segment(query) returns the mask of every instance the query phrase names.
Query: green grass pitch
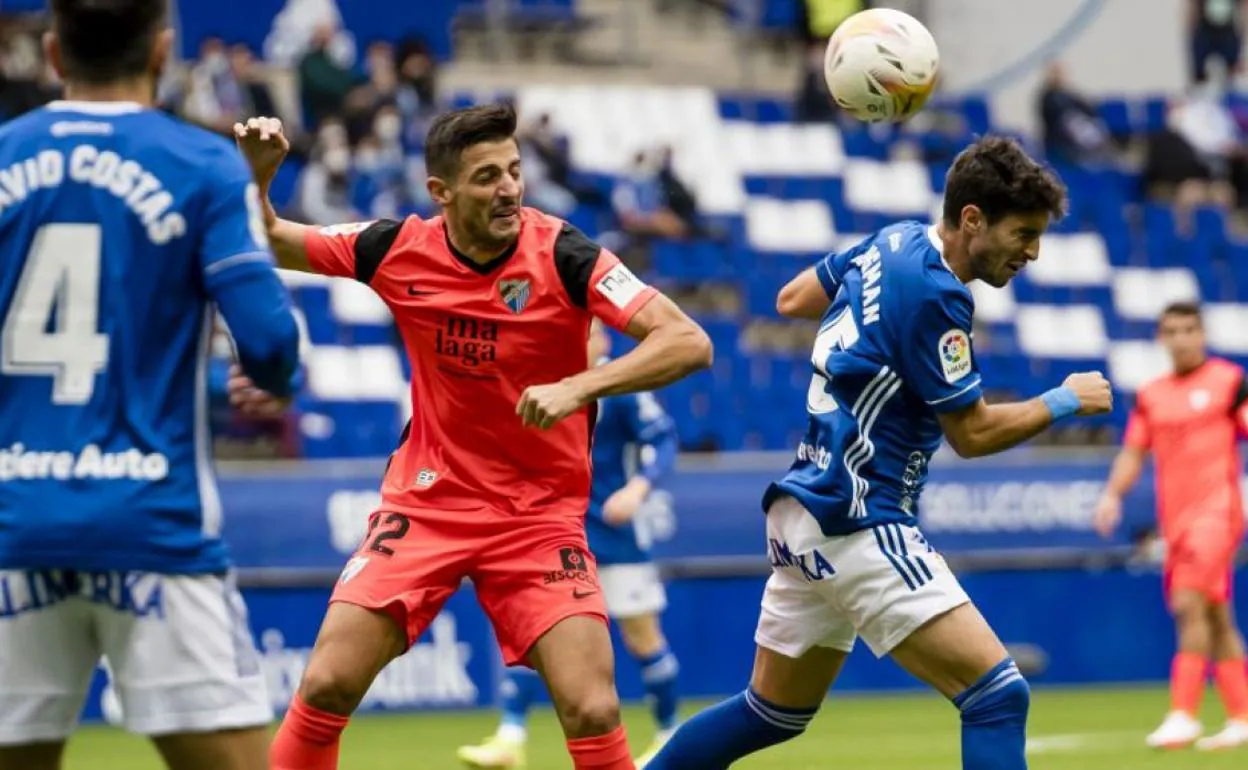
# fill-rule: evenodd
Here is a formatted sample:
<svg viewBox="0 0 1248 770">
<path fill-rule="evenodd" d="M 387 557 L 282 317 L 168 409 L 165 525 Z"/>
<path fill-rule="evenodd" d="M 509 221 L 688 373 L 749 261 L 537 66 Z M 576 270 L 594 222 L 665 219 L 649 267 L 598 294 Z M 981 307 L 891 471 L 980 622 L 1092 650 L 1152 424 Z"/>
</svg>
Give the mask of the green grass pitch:
<svg viewBox="0 0 1248 770">
<path fill-rule="evenodd" d="M 734 765 L 745 770 L 947 770 L 959 769 L 957 713 L 936 696 L 872 697 L 843 695 L 829 700 L 807 733 L 800 739 Z M 1157 753 L 1144 748 L 1143 736 L 1158 723 L 1168 705 L 1165 691 L 1153 687 L 1129 689 L 1039 689 L 1034 693 L 1031 724 L 1031 770 L 1242 770 L 1248 766 L 1248 750 L 1212 755 L 1190 751 Z M 354 721 L 344 736 L 341 770 L 452 770 L 458 766 L 452 753 L 458 745 L 479 740 L 494 729 L 495 715 L 485 711 L 473 712 L 363 717 Z M 145 742 L 111 729 L 93 727 L 82 730 L 71 742 L 66 770 L 156 770 L 162 766 Z M 555 719 L 547 709 L 533 714 L 528 767 L 532 770 L 563 770 L 570 767 Z M 634 748 L 642 749 L 652 733 L 646 711 L 631 705 L 625 715 Z M 1208 731 L 1220 728 L 1223 714 L 1210 694 L 1203 715 Z"/>
</svg>

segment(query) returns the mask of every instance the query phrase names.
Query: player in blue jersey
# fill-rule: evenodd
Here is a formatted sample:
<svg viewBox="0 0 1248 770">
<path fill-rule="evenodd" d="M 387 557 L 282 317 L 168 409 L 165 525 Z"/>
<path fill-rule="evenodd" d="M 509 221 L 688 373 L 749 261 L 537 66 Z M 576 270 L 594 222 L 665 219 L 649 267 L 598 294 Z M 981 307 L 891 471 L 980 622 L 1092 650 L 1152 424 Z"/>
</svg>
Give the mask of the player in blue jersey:
<svg viewBox="0 0 1248 770">
<path fill-rule="evenodd" d="M 658 732 L 650 748 L 637 761 L 641 764 L 654 754 L 673 733 L 678 710 L 676 683 L 679 665 L 662 632 L 659 616 L 666 607 L 666 592 L 649 551 L 657 530 L 670 528 L 671 512 L 664 495 L 651 494 L 660 478 L 674 467 L 679 448 L 674 423 L 651 393 L 644 392 L 608 397 L 600 401 L 592 451 L 593 477 L 586 526 L 589 546 L 599 565 L 599 581 L 610 617 L 617 622 L 625 647 L 639 666 Z M 508 668 L 503 684 L 502 720 L 496 734 L 481 744 L 461 747 L 457 755 L 467 766 L 478 768 L 512 768 L 525 766 L 527 712 L 543 686 L 539 676 L 528 668 Z M 597 319 L 591 325 L 588 359 L 602 364 L 609 352 L 610 338 Z"/>
<path fill-rule="evenodd" d="M 99 660 L 107 662 L 130 730 L 152 737 L 169 767 L 179 770 L 261 770 L 266 767 L 270 702 L 221 537 L 222 513 L 213 473 L 207 422 L 206 359 L 215 305 L 232 331 L 241 368 L 261 387 L 289 395 L 298 373 L 298 333 L 286 293 L 276 276 L 250 171 L 231 143 L 152 109 L 156 80 L 172 49 L 164 0 L 51 0 L 53 26 L 44 48 L 64 81 L 65 99 L 0 126 L 0 770 L 56 770 Z"/>
<path fill-rule="evenodd" d="M 1063 418 L 1107 412 L 1111 407 L 1111 387 L 1099 373 L 1072 374 L 1063 385 L 1026 402 L 988 405 L 982 397 L 979 371 L 971 347 L 973 302 L 967 284 L 976 279 L 1000 288 L 1039 256 L 1041 234 L 1067 207 L 1064 186 L 1011 140 L 989 137 L 962 151 L 947 175 L 942 222 L 930 227 L 912 221 L 888 227 L 846 252 L 831 255 L 783 287 L 777 307 L 785 316 L 822 319 L 812 354 L 813 375 L 806 398 L 808 429 L 789 472 L 766 491 L 767 546 L 773 570 L 765 591 L 755 639 L 758 646 L 751 683 L 744 692 L 688 720 L 647 768 L 717 770 L 744 756 L 799 735 L 811 721 L 859 635 L 876 656 L 886 655 L 949 699 L 961 711 L 963 769 L 1018 770 L 1025 768 L 1024 747 L 1030 688 L 1001 643 L 916 525 L 929 459 L 943 438 L 963 457 L 987 456 L 1024 442 Z"/>
</svg>

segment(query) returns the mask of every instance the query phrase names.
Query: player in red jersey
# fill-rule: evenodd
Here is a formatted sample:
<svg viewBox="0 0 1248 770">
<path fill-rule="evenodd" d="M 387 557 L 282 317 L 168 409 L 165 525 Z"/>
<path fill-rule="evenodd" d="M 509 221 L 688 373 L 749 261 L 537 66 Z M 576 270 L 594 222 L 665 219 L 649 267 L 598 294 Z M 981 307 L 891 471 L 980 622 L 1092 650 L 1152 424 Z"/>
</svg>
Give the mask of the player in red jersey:
<svg viewBox="0 0 1248 770">
<path fill-rule="evenodd" d="M 1236 441 L 1248 423 L 1245 418 L 1248 389 L 1244 371 L 1233 363 L 1207 355 L 1199 307 L 1187 302 L 1169 306 L 1159 319 L 1158 336 L 1172 358 L 1174 373 L 1154 380 L 1139 391 L 1121 451 L 1113 465 L 1107 488 L 1095 512 L 1095 525 L 1104 536 L 1110 536 L 1121 520 L 1121 499 L 1139 477 L 1147 452 L 1154 454 L 1159 528 L 1166 544 L 1165 581 L 1168 604 L 1178 626 L 1178 651 L 1172 664 L 1170 714 L 1146 740 L 1151 747 L 1219 749 L 1248 745 L 1248 680 L 1244 641 L 1236 625 L 1231 597 L 1234 560 L 1243 537 L 1245 522 L 1240 486 L 1241 462 Z M 1201 739 L 1202 727 L 1197 717 L 1212 659 L 1216 684 L 1227 711 L 1228 722 L 1220 733 Z"/>
<path fill-rule="evenodd" d="M 706 334 L 668 299 L 640 281 L 618 259 L 565 222 L 522 206 L 523 182 L 512 107 L 491 106 L 446 113 L 430 126 L 425 146 L 429 190 L 443 214 L 430 220 L 381 221 L 318 229 L 278 219 L 266 199 L 266 225 L 280 266 L 362 281 L 388 303 L 412 363 L 413 416 L 384 476 L 381 508 L 371 516 L 368 535 L 341 575 L 306 670 L 270 753 L 273 770 L 327 770 L 337 767 L 339 733 L 380 670 L 415 641 L 464 578 L 470 578 L 509 664 L 528 663 L 542 674 L 554 698 L 575 767 L 611 770 L 634 768 L 619 717 L 605 609 L 583 529 L 590 487 L 590 449 L 594 402 L 604 396 L 660 387 L 711 363 L 711 347 Z M 234 128 L 262 190 L 266 190 L 288 148 L 278 120 L 262 118 Z M 641 341 L 631 353 L 601 367 L 589 368 L 585 343 L 593 316 Z"/>
</svg>

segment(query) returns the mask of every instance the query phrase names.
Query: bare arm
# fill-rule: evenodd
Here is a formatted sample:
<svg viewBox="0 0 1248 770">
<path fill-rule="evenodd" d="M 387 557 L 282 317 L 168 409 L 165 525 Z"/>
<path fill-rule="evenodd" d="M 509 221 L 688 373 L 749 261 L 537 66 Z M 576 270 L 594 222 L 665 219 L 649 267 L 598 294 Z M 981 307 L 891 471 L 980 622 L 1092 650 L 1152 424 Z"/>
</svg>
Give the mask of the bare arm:
<svg viewBox="0 0 1248 770">
<path fill-rule="evenodd" d="M 939 415 L 940 424 L 950 446 L 960 456 L 966 458 L 983 457 L 1001 452 L 1027 441 L 1045 430 L 1052 422 L 1052 413 L 1039 397 L 1023 402 L 989 405 L 982 399 L 965 410 Z"/>
<path fill-rule="evenodd" d="M 777 296 L 776 309 L 783 316 L 791 318 L 820 319 L 831 303 L 828 294 L 816 272 L 816 268 L 812 267 L 803 271 L 784 286 Z"/>
<path fill-rule="evenodd" d="M 591 368 L 569 379 L 586 403 L 611 395 L 658 389 L 694 372 L 709 367 L 713 358 L 712 345 L 704 330 L 665 295 L 659 294 L 644 305 L 631 319 L 625 331 L 640 342 L 632 351 L 601 366 Z"/>
<path fill-rule="evenodd" d="M 275 118 L 250 118 L 245 124 L 239 123 L 234 124 L 234 134 L 238 147 L 250 166 L 260 193 L 265 224 L 271 248 L 280 268 L 314 273 L 307 256 L 304 238 L 309 227 L 279 218 L 269 196 L 272 182 L 289 149 L 289 142 L 284 134 L 281 121 Z"/>
<path fill-rule="evenodd" d="M 1146 455 L 1145 451 L 1137 447 L 1125 446 L 1114 459 L 1106 486 L 1105 493 L 1120 498 L 1130 491 L 1141 475 Z"/>
<path fill-rule="evenodd" d="M 305 240 L 309 226 L 282 219 L 277 214 L 269 198 L 267 187 L 261 189 L 262 203 L 267 234 L 279 268 L 312 273 L 316 271 L 312 268 L 306 251 Z"/>
</svg>

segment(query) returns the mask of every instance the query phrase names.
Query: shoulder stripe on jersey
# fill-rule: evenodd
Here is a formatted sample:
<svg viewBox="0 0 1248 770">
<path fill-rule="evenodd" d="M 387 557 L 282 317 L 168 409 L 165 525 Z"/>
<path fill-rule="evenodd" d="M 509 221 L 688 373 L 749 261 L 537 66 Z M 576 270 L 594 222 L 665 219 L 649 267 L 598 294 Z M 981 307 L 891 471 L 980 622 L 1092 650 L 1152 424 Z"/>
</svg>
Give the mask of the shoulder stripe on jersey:
<svg viewBox="0 0 1248 770">
<path fill-rule="evenodd" d="M 273 260 L 269 252 L 255 251 L 233 255 L 209 264 L 204 270 L 205 275 L 212 276 L 239 264 L 258 262 L 273 264 Z"/>
<path fill-rule="evenodd" d="M 356 279 L 361 283 L 370 284 L 399 234 L 403 223 L 394 220 L 382 219 L 373 223 L 358 234 L 354 246 Z"/>
<path fill-rule="evenodd" d="M 569 224 L 565 223 L 555 243 L 554 256 L 556 268 L 567 295 L 576 306 L 583 308 L 587 307 L 589 287 L 594 269 L 602 249 L 577 228 Z"/>
<path fill-rule="evenodd" d="M 884 406 L 901 389 L 902 381 L 898 375 L 885 365 L 860 395 L 854 405 L 852 412 L 859 425 L 859 436 L 844 452 L 843 463 L 851 478 L 853 494 L 849 514 L 851 518 L 866 518 L 866 499 L 869 489 L 869 482 L 859 474 L 860 469 L 874 457 L 875 449 L 870 433 Z"/>
<path fill-rule="evenodd" d="M 941 404 L 956 398 L 962 395 L 981 384 L 982 378 L 977 376 L 965 387 L 953 394 L 931 401 L 926 402 L 929 406 L 933 406 Z"/>
<path fill-rule="evenodd" d="M 1240 378 L 1233 401 L 1232 411 L 1237 410 L 1245 404 L 1248 400 L 1248 375 L 1241 374 Z"/>
</svg>

